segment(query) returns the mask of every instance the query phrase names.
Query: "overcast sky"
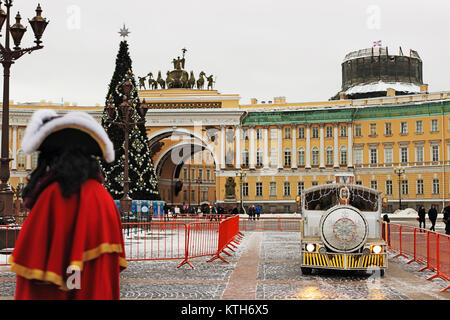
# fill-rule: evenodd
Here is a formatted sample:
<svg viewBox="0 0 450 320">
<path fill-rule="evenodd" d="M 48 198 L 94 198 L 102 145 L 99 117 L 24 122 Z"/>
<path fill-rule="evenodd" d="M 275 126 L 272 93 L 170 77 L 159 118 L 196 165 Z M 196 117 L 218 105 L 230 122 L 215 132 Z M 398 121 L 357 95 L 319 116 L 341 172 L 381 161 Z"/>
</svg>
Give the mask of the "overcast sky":
<svg viewBox="0 0 450 320">
<path fill-rule="evenodd" d="M 44 49 L 22 57 L 12 68 L 10 99 L 15 102 L 62 101 L 84 105 L 104 104 L 106 92 L 114 70 L 116 57 L 121 39 L 118 33 L 124 22 L 131 32 L 128 41 L 135 75 L 139 76 L 173 69 L 172 59 L 180 54 L 183 47 L 188 49 L 186 56 L 186 70 L 193 70 L 196 77 L 200 71 L 216 76 L 215 89 L 224 94 L 233 93 L 241 95 L 241 103 L 249 103 L 252 96 L 260 100 L 271 100 L 276 96 L 285 96 L 288 102 L 321 101 L 327 100 L 339 91 L 341 84 L 341 63 L 347 52 L 372 46 L 374 41 L 382 40 L 382 46 L 388 46 L 390 52 L 397 52 L 400 45 L 406 55 L 410 48 L 417 51 L 423 60 L 424 82 L 429 84 L 429 91 L 449 90 L 450 40 L 448 42 L 450 2 L 440 0 L 418 1 L 414 0 L 376 1 L 352 0 L 330 1 L 271 0 L 170 0 L 125 0 L 14 0 L 13 15 L 19 10 L 28 29 L 22 41 L 22 48 L 33 45 L 34 37 L 27 19 L 34 17 L 37 1 L 41 3 L 43 13 L 50 21 L 43 38 Z"/>
</svg>

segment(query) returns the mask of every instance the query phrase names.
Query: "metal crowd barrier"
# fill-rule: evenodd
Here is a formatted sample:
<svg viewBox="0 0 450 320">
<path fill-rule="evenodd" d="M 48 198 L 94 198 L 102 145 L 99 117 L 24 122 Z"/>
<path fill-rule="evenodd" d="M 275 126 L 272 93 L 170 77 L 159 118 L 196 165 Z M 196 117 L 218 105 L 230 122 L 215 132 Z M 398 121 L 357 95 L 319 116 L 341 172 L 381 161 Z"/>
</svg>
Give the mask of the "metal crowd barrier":
<svg viewBox="0 0 450 320">
<path fill-rule="evenodd" d="M 438 233 L 424 229 L 411 226 L 401 225 L 389 223 L 385 223 L 385 230 L 384 235 L 390 249 L 398 253 L 394 258 L 401 256 L 412 259 L 407 262 L 408 264 L 414 262 L 424 265 L 419 271 L 428 269 L 436 272 L 436 274 L 426 279 L 431 280 L 436 278 L 440 278 L 444 280 L 450 281 L 450 236 Z M 448 290 L 450 286 L 446 286 L 441 292 Z"/>
</svg>

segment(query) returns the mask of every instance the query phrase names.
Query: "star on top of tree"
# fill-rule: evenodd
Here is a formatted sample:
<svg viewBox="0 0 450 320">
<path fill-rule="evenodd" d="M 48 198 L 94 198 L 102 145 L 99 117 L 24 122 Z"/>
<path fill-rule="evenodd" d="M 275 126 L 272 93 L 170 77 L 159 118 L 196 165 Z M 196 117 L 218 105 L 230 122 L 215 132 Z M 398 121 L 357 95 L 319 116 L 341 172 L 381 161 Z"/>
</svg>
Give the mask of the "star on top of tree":
<svg viewBox="0 0 450 320">
<path fill-rule="evenodd" d="M 129 28 L 126 28 L 125 24 L 124 24 L 122 29 L 119 32 L 120 36 L 124 38 L 124 41 L 127 36 L 128 38 L 128 36 L 131 32 L 127 29 Z"/>
</svg>

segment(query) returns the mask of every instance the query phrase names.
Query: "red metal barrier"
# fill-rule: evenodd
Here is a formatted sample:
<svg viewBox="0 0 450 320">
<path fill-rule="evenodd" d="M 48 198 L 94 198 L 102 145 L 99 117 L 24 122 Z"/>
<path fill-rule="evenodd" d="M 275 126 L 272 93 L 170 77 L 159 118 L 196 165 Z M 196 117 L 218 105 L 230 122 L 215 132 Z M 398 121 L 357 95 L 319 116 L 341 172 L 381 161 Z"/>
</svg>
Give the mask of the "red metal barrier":
<svg viewBox="0 0 450 320">
<path fill-rule="evenodd" d="M 155 260 L 185 259 L 186 228 L 186 224 L 178 222 L 153 222 L 151 223 L 123 223 L 122 227 L 124 235 L 124 239 L 126 256 L 128 261 Z"/>
<path fill-rule="evenodd" d="M 215 222 L 194 222 L 187 225 L 187 234 L 184 260 L 178 265 L 178 268 L 185 264 L 187 264 L 193 268 L 195 267 L 189 262 L 189 259 L 197 257 L 213 255 L 217 252 L 217 244 L 219 240 L 220 236 L 220 225 L 223 223 Z"/>
<path fill-rule="evenodd" d="M 450 236 L 415 227 L 393 224 L 388 224 L 389 232 L 387 233 L 389 239 L 388 244 L 389 248 L 399 252 L 394 258 L 401 256 L 406 257 L 408 255 L 413 258 L 407 263 L 416 262 L 426 265 L 418 271 L 421 271 L 428 269 L 436 272 L 436 274 L 426 279 L 431 280 L 435 278 L 440 278 L 446 280 L 450 280 Z M 446 286 L 441 292 L 448 290 L 450 286 Z"/>
<path fill-rule="evenodd" d="M 219 228 L 219 234 L 218 243 L 216 251 L 214 255 L 208 262 L 210 262 L 218 258 L 227 263 L 229 262 L 219 254 L 224 253 L 230 256 L 230 254 L 224 249 L 230 249 L 232 252 L 236 246 L 235 244 L 239 244 L 239 241 L 242 235 L 239 231 L 239 216 L 235 216 L 227 219 L 221 222 Z"/>
<path fill-rule="evenodd" d="M 4 226 L 0 226 L 0 266 L 4 266 L 9 265 L 8 259 L 14 248 L 16 239 L 17 239 L 20 228 L 18 225 L 6 225 Z"/>
</svg>

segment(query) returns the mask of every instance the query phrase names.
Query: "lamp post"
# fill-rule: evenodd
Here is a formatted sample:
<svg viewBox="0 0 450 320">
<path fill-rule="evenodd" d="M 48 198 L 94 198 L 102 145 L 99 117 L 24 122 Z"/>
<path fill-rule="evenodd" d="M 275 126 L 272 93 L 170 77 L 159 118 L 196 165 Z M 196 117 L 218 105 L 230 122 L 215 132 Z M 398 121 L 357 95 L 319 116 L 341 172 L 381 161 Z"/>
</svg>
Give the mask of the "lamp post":
<svg viewBox="0 0 450 320">
<path fill-rule="evenodd" d="M 10 172 L 9 163 L 12 159 L 9 156 L 9 93 L 10 87 L 9 83 L 10 77 L 10 69 L 12 64 L 26 53 L 30 53 L 43 48 L 41 39 L 46 27 L 49 22 L 41 16 L 42 10 L 38 4 L 35 17 L 29 21 L 35 36 L 35 46 L 27 48 L 20 48 L 21 41 L 27 29 L 21 23 L 21 16 L 19 11 L 15 17 L 16 23 L 10 26 L 10 13 L 13 0 L 5 0 L 6 12 L 0 8 L 0 32 L 6 21 L 6 27 L 4 35 L 5 41 L 4 47 L 0 42 L 0 61 L 3 66 L 4 72 L 3 94 L 2 117 L 2 140 L 0 164 L 0 216 L 11 216 L 13 213 L 13 192 L 9 184 Z M 11 36 L 15 47 L 11 49 L 10 44 Z"/>
<path fill-rule="evenodd" d="M 239 178 L 240 190 L 240 204 L 243 215 L 244 214 L 246 213 L 245 209 L 243 205 L 243 187 L 242 189 L 243 183 L 243 177 L 247 176 L 246 175 L 246 172 L 242 169 L 237 172 L 236 171 L 236 176 L 240 177 Z"/>
<path fill-rule="evenodd" d="M 399 210 L 403 209 L 402 208 L 401 197 L 401 175 L 405 173 L 405 168 L 403 167 L 396 167 L 395 169 L 394 167 L 394 172 L 398 175 L 398 179 L 399 197 Z"/>
<path fill-rule="evenodd" d="M 201 204 L 200 191 L 202 183 L 202 179 L 197 179 L 197 181 L 196 181 L 198 185 L 198 206 L 200 209 Z"/>
<path fill-rule="evenodd" d="M 120 201 L 120 211 L 122 215 L 126 213 L 128 217 L 132 207 L 132 200 L 129 196 L 129 157 L 128 153 L 129 147 L 129 136 L 131 128 L 139 124 L 145 123 L 145 116 L 148 110 L 144 99 L 137 111 L 142 120 L 138 121 L 132 120 L 135 118 L 136 110 L 133 105 L 132 101 L 131 93 L 134 88 L 134 86 L 131 80 L 131 70 L 125 76 L 125 81 L 119 85 L 124 93 L 123 97 L 123 101 L 119 106 L 120 112 L 119 117 L 117 117 L 117 112 L 112 95 L 108 99 L 106 108 L 108 117 L 108 122 L 118 125 L 124 132 L 124 167 L 123 190 L 123 195 Z M 119 120 L 115 119 L 119 118 Z"/>
</svg>

